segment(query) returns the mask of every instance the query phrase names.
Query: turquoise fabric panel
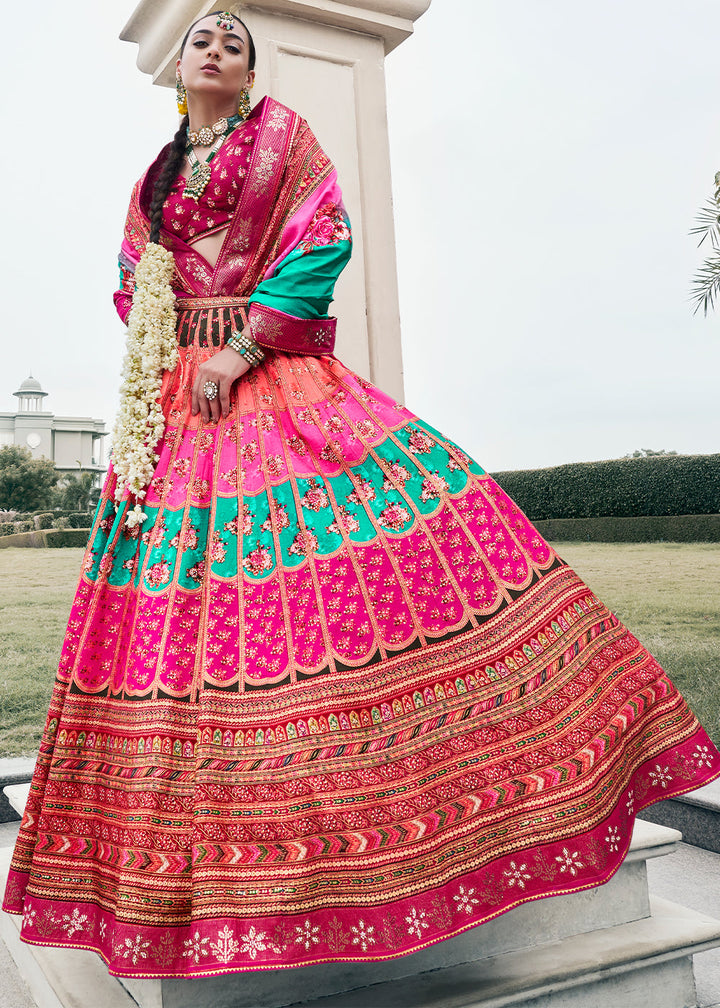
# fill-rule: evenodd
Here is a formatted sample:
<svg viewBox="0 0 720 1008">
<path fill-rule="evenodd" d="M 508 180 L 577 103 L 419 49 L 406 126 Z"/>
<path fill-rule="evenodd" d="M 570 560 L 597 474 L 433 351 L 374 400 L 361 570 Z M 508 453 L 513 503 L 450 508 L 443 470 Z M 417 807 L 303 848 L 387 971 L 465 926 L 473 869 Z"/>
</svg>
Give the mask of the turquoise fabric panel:
<svg viewBox="0 0 720 1008">
<path fill-rule="evenodd" d="M 273 276 L 259 284 L 249 300 L 249 304 L 259 303 L 300 319 L 328 318 L 328 309 L 333 297 L 335 284 L 340 273 L 350 259 L 352 244 L 348 239 L 334 244 L 317 247 L 307 253 L 296 249 L 287 256 Z"/>
</svg>

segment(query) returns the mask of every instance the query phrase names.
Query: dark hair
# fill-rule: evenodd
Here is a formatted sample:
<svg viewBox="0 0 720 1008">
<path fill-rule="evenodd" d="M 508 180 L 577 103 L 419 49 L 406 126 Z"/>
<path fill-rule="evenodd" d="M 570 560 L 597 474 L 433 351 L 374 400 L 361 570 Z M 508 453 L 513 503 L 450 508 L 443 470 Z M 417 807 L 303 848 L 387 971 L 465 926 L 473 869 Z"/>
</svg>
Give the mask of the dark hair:
<svg viewBox="0 0 720 1008">
<path fill-rule="evenodd" d="M 189 118 L 185 114 L 170 146 L 161 170 L 154 184 L 149 210 L 150 226 L 149 242 L 157 244 L 162 224 L 162 213 L 164 204 L 182 162 L 186 149 Z M 249 70 L 254 70 L 256 59 L 256 49 L 251 33 L 243 21 L 237 15 L 233 15 L 246 31 L 249 43 Z M 180 52 L 181 57 L 191 31 L 198 22 L 215 14 L 226 13 L 218 10 L 207 13 L 190 25 L 181 43 Z"/>
</svg>

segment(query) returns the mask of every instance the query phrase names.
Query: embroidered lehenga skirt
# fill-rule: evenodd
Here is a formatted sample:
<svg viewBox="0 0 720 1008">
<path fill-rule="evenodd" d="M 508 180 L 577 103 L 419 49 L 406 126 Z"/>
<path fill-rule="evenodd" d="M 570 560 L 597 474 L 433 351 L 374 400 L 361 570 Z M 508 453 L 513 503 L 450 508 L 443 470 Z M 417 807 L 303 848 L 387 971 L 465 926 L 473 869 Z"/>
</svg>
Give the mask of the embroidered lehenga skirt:
<svg viewBox="0 0 720 1008">
<path fill-rule="evenodd" d="M 378 960 L 410 952 L 464 931 L 526 900 L 600 885 L 617 870 L 628 848 L 635 813 L 648 804 L 697 786 L 720 774 L 720 756 L 656 661 L 553 550 L 494 481 L 454 444 L 332 358 L 274 353 L 235 386 L 230 417 L 206 426 L 190 415 L 189 396 L 197 361 L 215 351 L 211 339 L 242 309 L 185 307 L 179 318 L 181 364 L 162 387 L 167 428 L 141 529 L 129 530 L 112 503 L 114 480 L 111 472 L 92 529 L 29 800 L 11 870 L 4 908 L 24 915 L 23 936 L 28 942 L 95 949 L 118 975 L 185 976 L 343 960 Z"/>
</svg>

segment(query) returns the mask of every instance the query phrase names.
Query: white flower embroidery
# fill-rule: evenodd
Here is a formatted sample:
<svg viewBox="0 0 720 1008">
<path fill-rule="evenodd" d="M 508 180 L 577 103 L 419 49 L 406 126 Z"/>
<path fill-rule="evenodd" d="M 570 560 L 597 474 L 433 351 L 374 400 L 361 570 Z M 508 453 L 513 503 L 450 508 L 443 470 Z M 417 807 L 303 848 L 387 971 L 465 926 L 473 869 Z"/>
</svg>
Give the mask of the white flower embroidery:
<svg viewBox="0 0 720 1008">
<path fill-rule="evenodd" d="M 233 933 L 226 924 L 223 930 L 218 932 L 218 941 L 210 946 L 213 953 L 218 960 L 225 964 L 229 963 L 240 949 L 240 943 L 233 937 Z M 243 951 L 249 951 L 252 959 L 254 959 L 258 952 L 243 948 Z"/>
<path fill-rule="evenodd" d="M 75 932 L 83 931 L 88 921 L 88 915 L 81 915 L 79 910 L 76 908 L 71 915 L 63 915 L 62 920 L 62 927 L 67 932 L 68 937 L 72 937 Z"/>
<path fill-rule="evenodd" d="M 649 776 L 655 785 L 660 785 L 664 790 L 673 778 L 669 772 L 669 767 L 662 767 L 660 764 L 656 764 L 655 770 L 651 771 Z"/>
<path fill-rule="evenodd" d="M 505 870 L 503 874 L 508 880 L 509 887 L 517 886 L 521 889 L 525 889 L 525 882 L 531 879 L 531 875 L 527 873 L 527 864 L 524 863 L 518 866 L 515 861 L 511 861 L 509 868 Z"/>
<path fill-rule="evenodd" d="M 404 918 L 408 925 L 408 934 L 411 935 L 415 934 L 419 940 L 422 936 L 422 932 L 430 927 L 425 919 L 426 915 L 424 911 L 418 912 L 413 906 L 409 915 Z"/>
<path fill-rule="evenodd" d="M 351 926 L 350 930 L 354 936 L 352 944 L 361 946 L 364 953 L 370 945 L 375 944 L 374 931 L 374 926 L 366 925 L 364 921 L 360 920 L 357 927 Z"/>
<path fill-rule="evenodd" d="M 712 765 L 712 759 L 710 753 L 709 747 L 700 745 L 697 745 L 695 750 L 693 756 L 699 767 L 707 766 L 709 769 Z"/>
<path fill-rule="evenodd" d="M 618 827 L 609 827 L 605 840 L 611 852 L 615 852 L 619 850 L 620 840 L 620 832 Z"/>
<path fill-rule="evenodd" d="M 25 908 L 23 913 L 22 918 L 23 927 L 29 928 L 33 925 L 36 915 L 36 911 L 32 909 L 31 904 L 27 904 Z"/>
<path fill-rule="evenodd" d="M 578 874 L 578 870 L 584 867 L 583 863 L 579 859 L 579 852 L 576 851 L 571 853 L 567 848 L 563 848 L 562 854 L 555 858 L 556 862 L 560 865 L 560 873 L 569 872 L 573 877 Z"/>
<path fill-rule="evenodd" d="M 103 918 L 99 925 L 99 930 L 101 939 L 105 939 L 107 928 L 107 922 Z"/>
<path fill-rule="evenodd" d="M 198 930 L 193 937 L 184 941 L 184 949 L 183 956 L 194 960 L 197 965 L 202 957 L 209 955 L 209 950 L 205 947 L 211 940 L 207 937 L 201 938 Z"/>
<path fill-rule="evenodd" d="M 319 926 L 313 926 L 309 920 L 306 920 L 303 926 L 295 926 L 296 934 L 295 943 L 303 945 L 307 952 L 313 945 L 319 943 L 318 935 L 320 930 Z"/>
<path fill-rule="evenodd" d="M 474 898 L 475 890 L 473 887 L 466 890 L 464 886 L 460 885 L 458 894 L 453 897 L 457 905 L 457 912 L 464 912 L 469 915 L 472 914 L 474 906 L 478 905 L 478 900 Z"/>
<path fill-rule="evenodd" d="M 127 938 L 115 949 L 116 954 L 124 958 L 129 958 L 133 965 L 137 965 L 138 961 L 147 958 L 147 952 L 145 951 L 150 945 L 150 941 L 144 941 L 138 934 L 135 939 Z"/>
<path fill-rule="evenodd" d="M 635 801 L 634 790 L 630 790 L 627 800 L 626 805 L 629 816 L 634 814 Z"/>
<path fill-rule="evenodd" d="M 276 131 L 285 127 L 288 117 L 288 111 L 280 108 L 274 108 L 270 114 L 266 122 L 266 126 Z"/>
</svg>

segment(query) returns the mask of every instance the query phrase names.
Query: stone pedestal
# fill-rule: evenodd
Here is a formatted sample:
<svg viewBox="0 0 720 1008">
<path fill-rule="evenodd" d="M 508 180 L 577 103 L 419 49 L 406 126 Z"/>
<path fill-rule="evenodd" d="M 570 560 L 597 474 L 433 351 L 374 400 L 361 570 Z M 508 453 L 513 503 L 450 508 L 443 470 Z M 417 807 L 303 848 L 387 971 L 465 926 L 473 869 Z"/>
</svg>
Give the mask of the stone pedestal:
<svg viewBox="0 0 720 1008">
<path fill-rule="evenodd" d="M 339 317 L 337 354 L 349 366 L 401 401 L 403 396 L 402 366 L 386 109 L 384 56 L 412 32 L 414 22 L 429 6 L 430 0 L 257 0 L 242 7 L 257 46 L 257 74 L 253 102 L 266 93 L 299 111 L 308 121 L 337 168 L 354 231 L 354 257 L 338 282 L 332 313 Z M 120 37 L 139 44 L 138 66 L 159 84 L 174 87 L 175 62 L 183 35 L 193 20 L 218 7 L 212 0 L 141 0 Z"/>
</svg>

